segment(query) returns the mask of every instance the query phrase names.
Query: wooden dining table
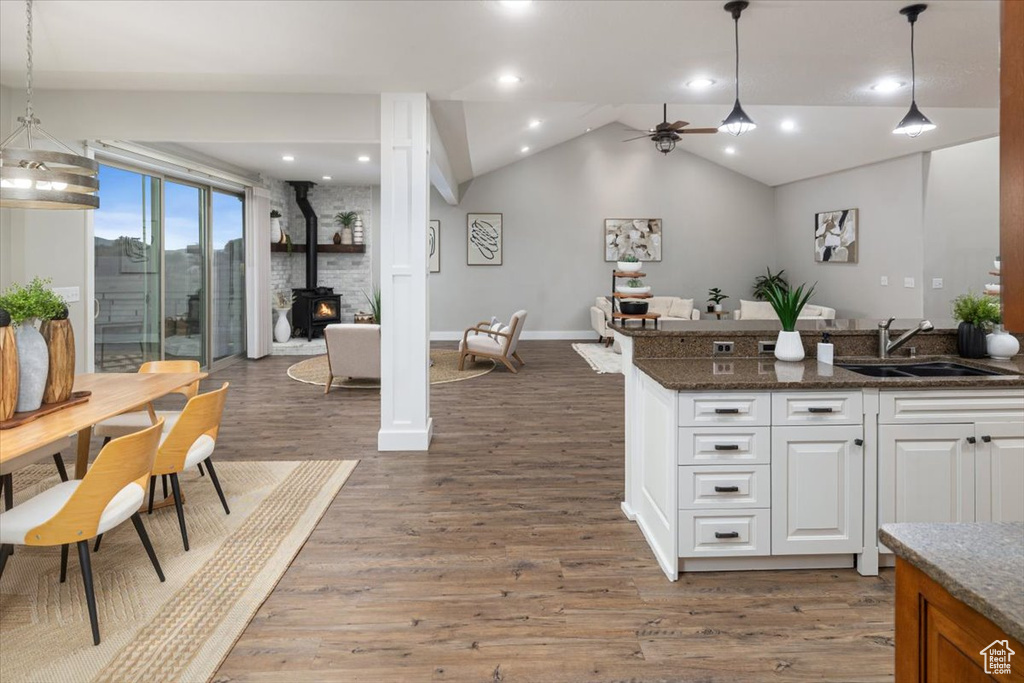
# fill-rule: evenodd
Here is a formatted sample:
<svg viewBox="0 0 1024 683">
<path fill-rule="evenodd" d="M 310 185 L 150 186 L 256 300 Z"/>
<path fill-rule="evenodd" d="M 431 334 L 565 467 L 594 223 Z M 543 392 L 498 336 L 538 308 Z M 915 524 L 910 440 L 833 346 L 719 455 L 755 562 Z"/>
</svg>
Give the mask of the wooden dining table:
<svg viewBox="0 0 1024 683">
<path fill-rule="evenodd" d="M 78 438 L 75 478 L 82 479 L 87 471 L 93 426 L 111 417 L 130 410 L 147 409 L 155 422 L 155 413 L 151 402 L 208 376 L 206 372 L 192 373 L 93 373 L 76 375 L 74 391 L 88 391 L 92 393 L 87 401 L 47 415 L 17 427 L 0 431 L 0 472 L 7 473 L 14 468 L 32 463 L 17 463 L 19 457 L 77 432 Z"/>
</svg>

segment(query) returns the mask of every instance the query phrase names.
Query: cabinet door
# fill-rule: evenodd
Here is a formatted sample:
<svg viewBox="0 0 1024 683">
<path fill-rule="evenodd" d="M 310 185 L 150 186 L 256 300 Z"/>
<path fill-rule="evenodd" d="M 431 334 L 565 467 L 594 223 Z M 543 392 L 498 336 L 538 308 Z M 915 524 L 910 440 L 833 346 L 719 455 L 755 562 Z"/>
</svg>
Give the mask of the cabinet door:
<svg viewBox="0 0 1024 683">
<path fill-rule="evenodd" d="M 976 424 L 975 430 L 977 445 L 976 478 L 976 515 L 978 521 L 992 521 L 999 522 L 1024 521 L 1024 427 L 1024 423 Z"/>
<path fill-rule="evenodd" d="M 772 555 L 848 553 L 861 552 L 863 544 L 863 454 L 861 426 L 803 426 L 772 428 Z"/>
<path fill-rule="evenodd" d="M 974 426 L 970 424 L 950 425 L 883 425 L 879 427 L 879 524 L 898 522 L 969 522 L 975 520 L 975 447 L 968 441 L 974 439 Z"/>
</svg>

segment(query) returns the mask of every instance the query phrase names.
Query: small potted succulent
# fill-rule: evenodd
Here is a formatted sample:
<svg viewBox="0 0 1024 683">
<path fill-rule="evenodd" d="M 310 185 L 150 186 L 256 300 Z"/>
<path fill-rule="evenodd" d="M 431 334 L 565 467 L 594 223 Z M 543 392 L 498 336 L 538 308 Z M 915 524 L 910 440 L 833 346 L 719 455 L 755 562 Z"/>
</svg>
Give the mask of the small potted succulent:
<svg viewBox="0 0 1024 683">
<path fill-rule="evenodd" d="M 649 293 L 652 287 L 644 285 L 643 279 L 635 278 L 630 278 L 625 285 L 617 285 L 615 290 L 621 294 L 632 295 L 640 295 Z"/>
<path fill-rule="evenodd" d="M 635 273 L 640 271 L 642 267 L 642 264 L 634 254 L 629 253 L 621 257 L 621 258 L 617 263 L 617 270 L 624 273 Z"/>
<path fill-rule="evenodd" d="M 280 243 L 284 241 L 283 232 L 281 226 L 281 218 L 282 214 L 275 209 L 270 212 L 271 224 L 271 243 Z"/>
<path fill-rule="evenodd" d="M 800 313 L 813 294 L 816 284 L 807 289 L 806 284 L 802 284 L 794 290 L 787 286 L 772 283 L 764 289 L 765 297 L 771 305 L 779 319 L 782 327 L 777 339 L 775 349 L 775 357 L 782 361 L 800 361 L 804 359 L 805 353 L 801 338 L 796 326 Z"/>
<path fill-rule="evenodd" d="M 730 297 L 724 294 L 720 288 L 717 287 L 709 289 L 708 306 L 708 312 L 719 312 L 723 311 L 722 302 Z"/>
<path fill-rule="evenodd" d="M 335 215 L 335 221 L 336 225 L 341 226 L 341 230 L 335 233 L 334 238 L 334 244 L 353 245 L 353 235 L 352 226 L 359 214 L 354 211 L 347 211 L 345 212 L 340 212 Z"/>
<path fill-rule="evenodd" d="M 960 356 L 966 358 L 984 358 L 987 354 L 987 334 L 1001 319 L 1001 311 L 995 298 L 983 295 L 974 295 L 969 293 L 958 296 L 953 302 L 953 318 L 959 322 L 957 344 L 957 349 Z"/>
</svg>

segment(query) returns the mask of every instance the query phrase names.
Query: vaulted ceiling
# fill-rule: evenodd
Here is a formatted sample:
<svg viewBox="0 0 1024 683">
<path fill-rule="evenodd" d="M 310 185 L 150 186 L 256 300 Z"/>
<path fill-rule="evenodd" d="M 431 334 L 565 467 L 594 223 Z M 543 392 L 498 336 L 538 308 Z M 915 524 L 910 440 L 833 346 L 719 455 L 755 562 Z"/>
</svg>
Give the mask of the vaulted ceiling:
<svg viewBox="0 0 1024 683">
<path fill-rule="evenodd" d="M 385 91 L 426 91 L 434 102 L 435 116 L 460 181 L 495 169 L 606 124 L 645 129 L 661 120 L 659 102 L 670 102 L 670 120 L 681 118 L 701 126 L 716 125 L 727 113 L 733 98 L 733 26 L 720 1 L 534 2 L 515 7 L 492 0 L 438 2 L 218 1 L 195 2 L 152 0 L 147 2 L 39 0 L 36 4 L 35 61 L 36 87 L 59 89 L 210 91 L 288 93 L 377 93 Z M 740 22 L 742 101 L 760 128 L 736 140 L 721 135 L 687 136 L 679 146 L 772 185 L 918 151 L 997 134 L 999 3 L 993 0 L 933 1 L 917 25 L 918 102 L 940 129 L 913 142 L 890 132 L 907 107 L 909 87 L 884 95 L 869 87 L 884 77 L 909 82 L 909 27 L 897 10 L 905 3 L 886 0 L 754 0 Z M 17 1 L 0 2 L 0 83 L 13 88 L 23 88 L 24 6 Z M 684 85 L 698 76 L 716 81 L 700 91 Z M 522 77 L 515 86 L 497 83 L 504 72 Z M 792 119 L 797 129 L 787 133 L 778 128 L 783 119 Z M 341 129 L 332 142 L 353 142 Z"/>
</svg>

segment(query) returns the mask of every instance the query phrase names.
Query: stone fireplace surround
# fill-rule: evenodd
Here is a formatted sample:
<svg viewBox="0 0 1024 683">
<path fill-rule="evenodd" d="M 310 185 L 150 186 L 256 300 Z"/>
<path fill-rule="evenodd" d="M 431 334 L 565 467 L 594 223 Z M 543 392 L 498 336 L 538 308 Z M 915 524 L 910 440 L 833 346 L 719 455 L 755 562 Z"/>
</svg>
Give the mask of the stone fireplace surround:
<svg viewBox="0 0 1024 683">
<path fill-rule="evenodd" d="M 372 295 L 372 222 L 376 219 L 372 214 L 372 186 L 342 186 L 319 182 L 309 190 L 308 198 L 318 217 L 319 244 L 331 244 L 337 228 L 333 216 L 340 211 L 357 211 L 363 219 L 366 253 L 319 253 L 318 258 L 318 286 L 333 287 L 335 292 L 341 295 L 341 322 L 353 322 L 355 313 L 370 310 L 364 292 Z M 291 237 L 294 244 L 304 244 L 306 239 L 304 218 L 295 200 L 294 190 L 286 182 L 272 180 L 270 208 L 280 211 L 282 228 Z M 300 253 L 271 252 L 271 288 L 273 292 L 305 287 L 305 257 Z"/>
</svg>

